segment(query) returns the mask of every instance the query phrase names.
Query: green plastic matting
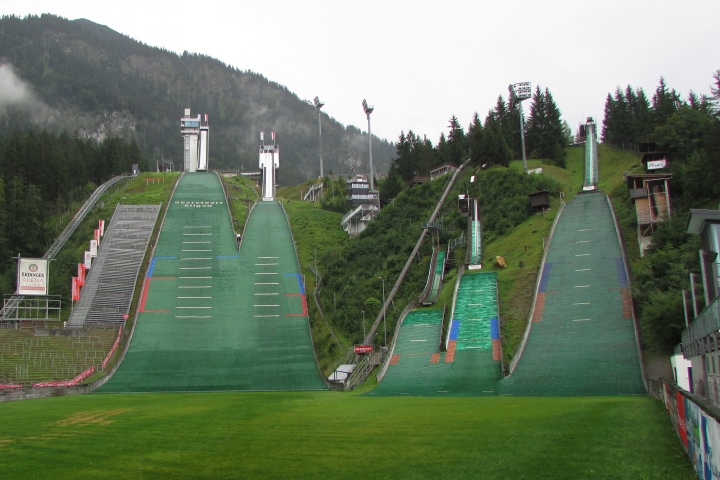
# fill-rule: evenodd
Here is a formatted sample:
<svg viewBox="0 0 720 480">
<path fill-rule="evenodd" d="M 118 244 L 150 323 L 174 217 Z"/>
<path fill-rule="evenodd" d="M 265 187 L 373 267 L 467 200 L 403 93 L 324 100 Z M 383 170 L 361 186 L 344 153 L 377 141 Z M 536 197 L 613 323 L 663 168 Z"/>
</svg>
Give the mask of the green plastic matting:
<svg viewBox="0 0 720 480">
<path fill-rule="evenodd" d="M 241 247 L 238 251 L 222 187 L 216 174 L 198 172 L 183 175 L 171 200 L 141 297 L 140 310 L 131 345 L 118 371 L 98 392 L 205 391 L 224 390 L 280 391 L 287 390 L 322 390 L 326 388 L 316 362 L 311 342 L 304 289 L 287 220 L 280 204 L 273 202 L 258 203 L 251 213 Z"/>
<path fill-rule="evenodd" d="M 643 380 L 633 321 L 629 306 L 630 292 L 622 254 L 611 210 L 604 194 L 598 192 L 576 196 L 565 208 L 552 237 L 538 292 L 538 308 L 542 309 L 539 321 L 533 322 L 525 348 L 513 374 L 503 380 L 500 390 L 503 394 L 526 395 L 597 395 L 646 394 Z"/>
<path fill-rule="evenodd" d="M 389 367 L 381 382 L 369 395 L 466 396 L 495 395 L 501 375 L 500 361 L 493 359 L 491 322 L 497 319 L 496 275 L 492 273 L 463 274 L 457 294 L 454 317 L 449 325 L 450 333 L 447 351 L 440 353 L 442 310 L 414 310 L 407 315 L 401 326 Z"/>
</svg>

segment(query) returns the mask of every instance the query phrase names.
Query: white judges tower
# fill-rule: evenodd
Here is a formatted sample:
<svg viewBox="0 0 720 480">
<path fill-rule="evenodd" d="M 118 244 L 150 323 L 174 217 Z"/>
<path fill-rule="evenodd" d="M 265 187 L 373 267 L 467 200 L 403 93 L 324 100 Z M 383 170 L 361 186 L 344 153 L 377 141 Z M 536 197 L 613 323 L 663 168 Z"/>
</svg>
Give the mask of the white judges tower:
<svg viewBox="0 0 720 480">
<path fill-rule="evenodd" d="M 261 170 L 262 198 L 263 201 L 273 201 L 275 197 L 276 187 L 276 171 L 279 167 L 279 148 L 276 143 L 275 132 L 271 133 L 272 144 L 268 145 L 264 143 L 264 133 L 260 132 L 260 138 L 261 142 L 259 154 L 259 166 Z"/>
<path fill-rule="evenodd" d="M 186 108 L 182 117 L 180 126 L 181 134 L 184 140 L 184 172 L 208 171 L 209 141 L 209 135 L 208 114 L 202 116 L 198 113 L 197 117 L 191 117 L 191 108 Z"/>
</svg>

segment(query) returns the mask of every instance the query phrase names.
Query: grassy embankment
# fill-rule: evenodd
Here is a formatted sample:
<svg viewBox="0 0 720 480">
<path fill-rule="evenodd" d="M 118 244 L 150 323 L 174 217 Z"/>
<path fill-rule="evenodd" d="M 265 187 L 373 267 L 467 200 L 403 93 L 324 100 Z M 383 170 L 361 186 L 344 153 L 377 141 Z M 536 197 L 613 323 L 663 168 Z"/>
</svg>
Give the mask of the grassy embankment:
<svg viewBox="0 0 720 480">
<path fill-rule="evenodd" d="M 0 469 L 3 479 L 38 478 L 85 478 L 102 479 L 171 478 L 175 479 L 222 478 L 437 478 L 478 479 L 517 478 L 548 479 L 696 479 L 660 402 L 646 397 L 536 398 L 482 398 L 364 397 L 351 394 L 321 393 L 248 393 L 109 395 L 94 394 L 0 404 Z"/>
</svg>

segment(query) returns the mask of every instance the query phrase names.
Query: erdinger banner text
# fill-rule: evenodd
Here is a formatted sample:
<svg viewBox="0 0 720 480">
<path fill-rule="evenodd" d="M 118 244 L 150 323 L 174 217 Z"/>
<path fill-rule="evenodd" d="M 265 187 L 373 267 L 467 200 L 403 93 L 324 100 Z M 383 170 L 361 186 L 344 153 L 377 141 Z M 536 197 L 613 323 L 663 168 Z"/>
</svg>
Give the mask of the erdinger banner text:
<svg viewBox="0 0 720 480">
<path fill-rule="evenodd" d="M 39 259 L 19 258 L 18 262 L 17 285 L 17 291 L 19 295 L 48 295 L 48 277 L 47 260 L 43 259 Z"/>
</svg>

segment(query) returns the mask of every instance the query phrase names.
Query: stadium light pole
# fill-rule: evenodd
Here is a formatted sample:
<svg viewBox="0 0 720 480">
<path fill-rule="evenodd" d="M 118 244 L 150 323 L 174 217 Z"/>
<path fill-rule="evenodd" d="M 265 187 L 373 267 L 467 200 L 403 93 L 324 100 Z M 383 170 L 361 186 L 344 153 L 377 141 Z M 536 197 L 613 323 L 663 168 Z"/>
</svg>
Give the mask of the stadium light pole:
<svg viewBox="0 0 720 480">
<path fill-rule="evenodd" d="M 320 101 L 318 96 L 316 96 L 313 101 L 316 109 L 318 113 L 319 137 L 319 148 L 320 170 L 320 178 L 324 178 L 323 167 L 323 162 L 322 155 L 323 157 L 322 146 L 321 121 L 321 109 L 324 105 L 324 103 Z"/>
<path fill-rule="evenodd" d="M 385 277 L 377 277 L 382 280 L 383 305 L 383 314 L 384 336 L 384 346 L 387 347 L 387 339 L 386 318 L 385 297 Z"/>
<path fill-rule="evenodd" d="M 508 86 L 511 103 L 517 103 L 518 105 L 520 124 L 521 145 L 523 165 L 523 171 L 527 173 L 527 164 L 525 148 L 524 127 L 524 118 L 522 106 L 522 101 L 531 98 L 531 86 L 530 82 L 519 82 L 521 83 L 512 84 Z"/>
<path fill-rule="evenodd" d="M 369 149 L 370 178 L 370 191 L 374 191 L 374 177 L 372 155 L 372 145 L 371 126 L 370 115 L 374 110 L 374 106 L 368 105 L 366 100 L 363 98 L 362 105 L 365 113 L 367 117 L 368 125 Z"/>
</svg>

